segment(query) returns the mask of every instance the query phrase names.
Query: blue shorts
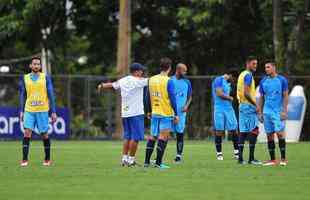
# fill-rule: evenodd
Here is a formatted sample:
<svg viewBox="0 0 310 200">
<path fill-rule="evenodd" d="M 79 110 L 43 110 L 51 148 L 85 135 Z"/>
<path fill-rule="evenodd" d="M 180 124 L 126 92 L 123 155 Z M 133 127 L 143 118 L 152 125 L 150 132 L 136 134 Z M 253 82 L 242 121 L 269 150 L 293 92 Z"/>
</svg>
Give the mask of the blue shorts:
<svg viewBox="0 0 310 200">
<path fill-rule="evenodd" d="M 48 112 L 24 112 L 24 120 L 23 125 L 25 129 L 30 129 L 40 134 L 45 133 L 47 133 L 49 128 L 49 116 Z"/>
<path fill-rule="evenodd" d="M 164 131 L 172 131 L 173 129 L 173 117 L 168 117 L 156 116 L 152 116 L 151 121 L 151 135 L 155 137 L 158 137 L 161 132 Z"/>
<path fill-rule="evenodd" d="M 250 104 L 240 104 L 239 107 L 239 129 L 241 133 L 246 133 L 251 132 L 257 128 L 258 126 L 258 117 L 256 111 L 256 107 Z"/>
<path fill-rule="evenodd" d="M 238 125 L 234 109 L 232 108 L 229 108 L 225 109 L 215 109 L 214 114 L 214 127 L 216 131 L 223 131 L 227 130 L 228 131 L 232 131 L 237 130 L 238 126 Z"/>
<path fill-rule="evenodd" d="M 285 121 L 283 120 L 281 120 L 281 116 L 280 113 L 264 113 L 263 118 L 264 116 L 264 126 L 266 134 L 268 134 L 268 135 L 276 132 L 280 132 L 285 130 Z"/>
<path fill-rule="evenodd" d="M 123 118 L 122 119 L 124 131 L 123 134 L 123 138 L 126 140 L 131 140 L 140 141 L 144 139 L 144 115 L 138 115 L 140 116 L 136 116 Z"/>
<path fill-rule="evenodd" d="M 186 123 L 186 113 L 181 113 L 181 114 L 177 116 L 179 116 L 179 120 L 178 124 L 173 124 L 174 132 L 177 133 L 184 133 L 184 131 Z"/>
</svg>

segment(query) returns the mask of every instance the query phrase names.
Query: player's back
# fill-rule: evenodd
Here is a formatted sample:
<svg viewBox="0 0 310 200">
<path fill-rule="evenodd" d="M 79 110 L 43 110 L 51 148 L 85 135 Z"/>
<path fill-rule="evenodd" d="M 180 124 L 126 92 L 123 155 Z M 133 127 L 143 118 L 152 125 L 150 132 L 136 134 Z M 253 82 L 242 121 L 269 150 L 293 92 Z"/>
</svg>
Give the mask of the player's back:
<svg viewBox="0 0 310 200">
<path fill-rule="evenodd" d="M 169 116 L 173 116 L 174 113 L 172 107 L 170 103 L 168 91 L 168 83 L 170 79 L 169 77 L 164 75 L 158 74 L 159 75 L 152 76 L 149 80 L 149 90 L 151 102 L 152 111 L 152 115 Z"/>
</svg>

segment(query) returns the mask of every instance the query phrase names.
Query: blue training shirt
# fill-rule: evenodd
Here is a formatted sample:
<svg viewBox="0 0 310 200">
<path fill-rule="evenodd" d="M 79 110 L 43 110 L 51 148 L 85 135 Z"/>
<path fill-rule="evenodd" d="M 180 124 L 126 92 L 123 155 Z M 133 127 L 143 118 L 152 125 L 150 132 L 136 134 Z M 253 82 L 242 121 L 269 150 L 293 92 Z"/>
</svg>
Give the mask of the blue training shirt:
<svg viewBox="0 0 310 200">
<path fill-rule="evenodd" d="M 190 97 L 192 94 L 192 87 L 190 82 L 188 79 L 184 78 L 177 79 L 177 77 L 176 76 L 172 76 L 171 79 L 173 81 L 175 89 L 175 93 L 177 109 L 178 115 L 184 112 L 182 112 L 182 111 L 187 101 L 188 97 Z"/>
<path fill-rule="evenodd" d="M 212 94 L 214 106 L 215 109 L 219 109 L 232 108 L 232 102 L 229 100 L 224 99 L 216 95 L 216 90 L 218 89 L 222 89 L 225 96 L 229 96 L 231 91 L 231 84 L 223 77 L 225 76 L 219 76 L 215 78 L 215 79 L 212 83 Z"/>
<path fill-rule="evenodd" d="M 54 91 L 52 81 L 50 76 L 46 75 L 46 85 L 47 91 L 50 107 L 51 112 L 54 113 L 56 112 L 55 99 Z M 20 99 L 20 112 L 24 112 L 24 108 L 27 96 L 26 88 L 25 87 L 24 76 L 21 76 L 19 83 Z M 39 76 L 35 74 L 31 74 L 30 77 L 32 81 L 37 81 L 39 77 Z"/>
<path fill-rule="evenodd" d="M 282 111 L 283 101 L 283 93 L 287 91 L 288 91 L 288 82 L 287 80 L 284 76 L 278 75 L 274 77 L 268 76 L 264 77 L 260 82 L 259 89 L 260 94 L 264 96 L 264 104 L 263 113 L 280 112 Z"/>
</svg>

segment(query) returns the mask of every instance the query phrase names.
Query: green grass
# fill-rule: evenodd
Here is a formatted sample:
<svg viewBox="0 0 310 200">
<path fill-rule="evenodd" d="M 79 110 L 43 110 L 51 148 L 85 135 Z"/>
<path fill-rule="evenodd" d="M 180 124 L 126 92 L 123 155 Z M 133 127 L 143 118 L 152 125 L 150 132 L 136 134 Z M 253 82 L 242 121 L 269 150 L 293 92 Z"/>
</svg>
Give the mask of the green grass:
<svg viewBox="0 0 310 200">
<path fill-rule="evenodd" d="M 42 142 L 35 142 L 31 144 L 30 165 L 26 168 L 20 168 L 18 162 L 21 154 L 20 143 L 14 142 L 0 142 L 0 199 L 9 200 L 42 200 L 74 200 L 78 199 L 97 200 L 114 199 L 118 200 L 127 199 L 160 200 L 207 199 L 232 200 L 236 199 L 259 200 L 310 199 L 310 166 L 309 157 L 310 143 L 288 144 L 288 151 L 289 165 L 285 167 L 271 167 L 239 166 L 231 157 L 232 148 L 230 143 L 224 143 L 224 161 L 215 161 L 214 145 L 209 142 L 185 142 L 185 162 L 177 166 L 170 161 L 174 158 L 175 142 L 168 143 L 168 151 L 165 157 L 165 162 L 171 165 L 171 169 L 163 171 L 153 168 L 145 169 L 141 167 L 131 168 L 119 166 L 121 146 L 121 142 L 88 142 L 53 142 L 53 152 L 54 166 L 45 168 L 41 164 L 43 155 Z M 264 160 L 268 158 L 266 145 L 258 144 L 257 149 L 257 158 Z M 143 162 L 145 143 L 142 143 L 138 155 L 138 161 Z"/>
</svg>

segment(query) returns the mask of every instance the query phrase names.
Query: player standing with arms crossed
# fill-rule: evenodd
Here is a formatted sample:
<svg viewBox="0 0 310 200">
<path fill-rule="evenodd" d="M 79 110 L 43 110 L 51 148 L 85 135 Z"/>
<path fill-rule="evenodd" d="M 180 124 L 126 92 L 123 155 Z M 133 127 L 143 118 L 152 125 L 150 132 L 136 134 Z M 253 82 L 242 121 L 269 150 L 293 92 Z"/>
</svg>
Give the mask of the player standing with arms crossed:
<svg viewBox="0 0 310 200">
<path fill-rule="evenodd" d="M 122 166 L 133 166 L 136 164 L 135 157 L 138 146 L 138 143 L 144 139 L 144 105 L 143 101 L 144 93 L 144 87 L 146 87 L 148 83 L 148 79 L 143 78 L 144 66 L 139 63 L 133 63 L 130 67 L 130 75 L 127 76 L 115 82 L 111 83 L 102 83 L 98 85 L 98 90 L 106 89 L 110 89 L 112 88 L 116 90 L 120 89 L 121 93 L 121 103 L 122 101 L 121 110 L 122 122 L 124 130 L 123 137 L 124 141 L 123 146 L 123 155 L 121 161 Z"/>
<path fill-rule="evenodd" d="M 246 59 L 246 69 L 240 74 L 238 78 L 237 89 L 237 95 L 239 102 L 239 131 L 240 129 L 239 138 L 239 157 L 238 164 L 247 164 L 243 159 L 243 154 L 244 144 L 247 137 L 249 141 L 249 158 L 248 163 L 255 165 L 261 165 L 261 162 L 255 159 L 254 155 L 256 142 L 257 141 L 257 137 L 259 133 L 258 126 L 258 117 L 257 115 L 258 107 L 256 104 L 256 98 L 255 81 L 252 74 L 256 71 L 257 67 L 257 58 L 251 56 Z"/>
<path fill-rule="evenodd" d="M 275 156 L 275 148 L 274 135 L 276 134 L 279 140 L 279 146 L 281 157 L 280 165 L 285 166 L 287 165 L 286 154 L 285 127 L 285 120 L 287 119 L 288 105 L 288 83 L 287 79 L 283 76 L 277 74 L 276 69 L 276 64 L 273 62 L 267 62 L 265 65 L 265 71 L 267 76 L 261 80 L 259 90 L 260 94 L 259 103 L 259 112 L 260 120 L 263 121 L 265 130 L 267 135 L 268 144 L 268 148 L 270 156 L 270 160 L 264 163 L 264 166 L 272 166 L 277 164 Z"/>
<path fill-rule="evenodd" d="M 175 114 L 179 117 L 179 121 L 174 127 L 174 131 L 176 135 L 177 141 L 176 146 L 177 150 L 177 154 L 175 159 L 173 160 L 177 163 L 180 163 L 182 160 L 182 156 L 184 144 L 184 131 L 186 123 L 186 115 L 189 109 L 192 99 L 192 89 L 191 84 L 189 80 L 185 78 L 185 76 L 187 72 L 187 67 L 185 64 L 179 63 L 178 65 L 177 63 L 175 75 L 171 77 L 172 82 L 173 81 L 175 88 L 175 92 L 177 108 L 177 114 Z"/>
<path fill-rule="evenodd" d="M 177 115 L 177 109 L 175 95 L 175 88 L 173 82 L 168 75 L 171 70 L 171 66 L 172 62 L 169 58 L 162 58 L 160 61 L 160 74 L 153 76 L 149 79 L 149 90 L 151 109 L 152 114 L 151 119 L 151 135 L 148 139 L 146 148 L 146 152 L 144 166 L 149 167 L 152 154 L 155 146 L 156 140 L 158 140 L 157 149 L 157 154 L 155 166 L 162 169 L 170 168 L 162 163 L 162 160 L 168 141 L 170 133 L 173 129 L 173 123 L 178 123 L 179 119 Z"/>
<path fill-rule="evenodd" d="M 233 155 L 234 158 L 237 159 L 239 154 L 238 147 L 238 136 L 237 132 L 238 126 L 237 119 L 233 108 L 232 101 L 235 99 L 230 95 L 231 91 L 231 82 L 233 82 L 233 74 L 235 74 L 235 71 L 231 71 L 222 76 L 216 77 L 212 84 L 212 92 L 214 107 L 214 117 L 215 137 L 216 155 L 218 160 L 223 160 L 222 145 L 222 138 L 227 130 L 232 137 L 233 147 L 234 148 Z"/>
<path fill-rule="evenodd" d="M 49 111 L 51 111 L 52 122 L 55 122 L 57 118 L 55 105 L 55 101 L 53 85 L 50 76 L 47 75 L 41 72 L 41 60 L 38 56 L 31 59 L 30 67 L 32 72 L 21 77 L 19 84 L 20 92 L 20 119 L 23 123 L 24 128 L 23 149 L 22 147 L 23 154 L 23 158 L 21 164 L 22 167 L 28 166 L 28 158 L 30 142 L 31 137 L 33 132 L 37 129 L 38 133 L 42 136 L 45 154 L 45 158 L 43 162 L 44 166 L 51 166 L 50 153 L 50 148 L 51 144 L 48 136 L 49 120 Z"/>
</svg>

